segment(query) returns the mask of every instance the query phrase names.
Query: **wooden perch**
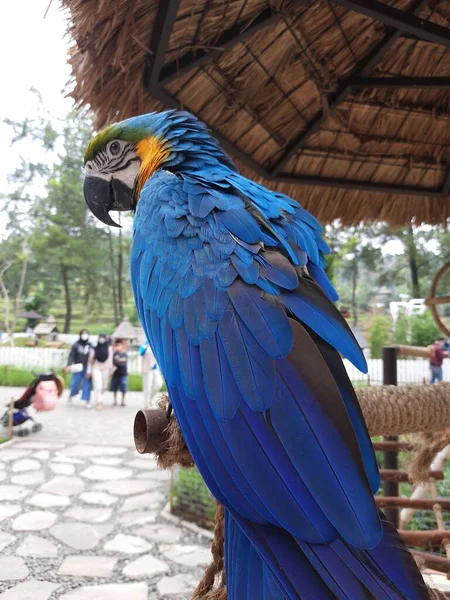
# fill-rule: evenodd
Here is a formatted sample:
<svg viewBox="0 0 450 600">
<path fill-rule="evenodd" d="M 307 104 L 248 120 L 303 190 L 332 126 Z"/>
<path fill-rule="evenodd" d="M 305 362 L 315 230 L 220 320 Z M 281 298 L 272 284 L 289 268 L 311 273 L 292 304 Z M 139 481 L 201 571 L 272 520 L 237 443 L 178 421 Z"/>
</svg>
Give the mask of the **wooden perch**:
<svg viewBox="0 0 450 600">
<path fill-rule="evenodd" d="M 407 482 L 411 482 L 408 472 L 395 469 L 380 469 L 381 480 L 384 481 Z M 429 479 L 440 480 L 444 480 L 444 475 L 443 471 L 433 470 L 435 471 L 429 471 L 428 474 Z"/>
<path fill-rule="evenodd" d="M 440 498 L 434 499 L 428 499 L 406 498 L 394 496 L 376 496 L 375 499 L 377 506 L 381 508 L 409 508 L 427 510 L 432 510 L 435 504 L 439 504 L 444 511 L 450 511 L 450 499 L 444 499 Z"/>
<path fill-rule="evenodd" d="M 428 385 L 381 386 L 364 388 L 356 391 L 369 430 L 370 436 L 381 435 L 399 435 L 408 433 L 427 432 L 436 432 L 450 427 L 450 383 L 444 382 L 438 384 Z M 157 452 L 167 437 L 166 428 L 168 424 L 165 408 L 139 411 L 136 416 L 134 436 L 137 450 L 141 453 Z"/>
<path fill-rule="evenodd" d="M 411 547 L 439 549 L 441 546 L 444 540 L 450 540 L 450 531 L 446 530 L 415 531 L 403 530 L 399 530 L 399 533 L 406 545 Z"/>
</svg>

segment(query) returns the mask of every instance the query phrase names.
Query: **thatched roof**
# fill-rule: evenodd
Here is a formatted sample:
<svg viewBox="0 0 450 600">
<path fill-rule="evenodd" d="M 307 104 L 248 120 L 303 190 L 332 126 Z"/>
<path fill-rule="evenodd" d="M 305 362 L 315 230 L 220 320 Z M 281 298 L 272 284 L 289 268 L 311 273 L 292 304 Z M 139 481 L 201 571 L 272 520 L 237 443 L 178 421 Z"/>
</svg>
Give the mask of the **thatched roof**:
<svg viewBox="0 0 450 600">
<path fill-rule="evenodd" d="M 24 318 L 30 320 L 40 320 L 44 318 L 44 316 L 37 312 L 33 310 L 29 310 L 24 312 L 19 315 L 18 314 L 18 318 Z"/>
<path fill-rule="evenodd" d="M 165 0 L 60 0 L 71 11 L 73 45 L 70 60 L 76 83 L 73 94 L 79 105 L 89 105 L 95 111 L 98 126 L 139 113 L 176 106 L 190 110 L 212 127 L 243 173 L 294 197 L 325 222 L 339 216 L 345 223 L 356 223 L 363 219 L 403 224 L 415 218 L 417 222 L 443 222 L 450 217 L 450 2 L 438 0 Z"/>
<path fill-rule="evenodd" d="M 136 341 L 138 336 L 136 329 L 138 329 L 132 325 L 126 317 L 115 329 L 111 336 L 114 339 L 119 339 Z"/>
</svg>

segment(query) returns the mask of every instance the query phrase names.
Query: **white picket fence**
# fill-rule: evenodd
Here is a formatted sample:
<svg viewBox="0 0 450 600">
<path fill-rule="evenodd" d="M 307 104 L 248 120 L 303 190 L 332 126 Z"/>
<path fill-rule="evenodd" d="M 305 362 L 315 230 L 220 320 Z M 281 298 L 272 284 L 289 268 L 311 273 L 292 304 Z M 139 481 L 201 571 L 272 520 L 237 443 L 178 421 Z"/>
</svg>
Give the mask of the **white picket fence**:
<svg viewBox="0 0 450 600">
<path fill-rule="evenodd" d="M 69 351 L 65 350 L 49 348 L 36 348 L 10 347 L 0 346 L 0 365 L 7 365 L 32 369 L 43 369 L 59 368 L 66 365 Z M 398 383 L 422 383 L 428 380 L 429 374 L 429 368 L 427 359 L 401 359 L 397 360 Z M 350 379 L 354 382 L 368 383 L 372 385 L 382 385 L 383 367 L 381 359 L 368 359 L 368 375 L 362 375 L 349 361 L 343 360 Z M 141 358 L 137 351 L 130 351 L 128 355 L 128 371 L 132 374 L 141 374 Z M 444 360 L 444 381 L 450 381 L 450 360 Z"/>
<path fill-rule="evenodd" d="M 427 383 L 429 379 L 429 367 L 428 360 L 420 358 L 412 358 L 408 359 L 397 359 L 397 378 L 398 384 L 418 384 Z M 381 359 L 367 359 L 368 369 L 368 374 L 363 374 L 356 369 L 346 358 L 344 362 L 347 372 L 352 382 L 359 382 L 371 385 L 381 385 L 383 381 L 383 364 Z M 444 360 L 443 371 L 444 381 L 450 381 L 450 360 Z"/>
<path fill-rule="evenodd" d="M 66 365 L 69 353 L 67 349 L 42 348 L 12 347 L 0 346 L 0 365 L 6 365 L 30 369 L 45 370 L 55 368 L 60 368 Z M 128 371 L 132 374 L 141 374 L 141 358 L 136 350 L 128 353 Z"/>
</svg>

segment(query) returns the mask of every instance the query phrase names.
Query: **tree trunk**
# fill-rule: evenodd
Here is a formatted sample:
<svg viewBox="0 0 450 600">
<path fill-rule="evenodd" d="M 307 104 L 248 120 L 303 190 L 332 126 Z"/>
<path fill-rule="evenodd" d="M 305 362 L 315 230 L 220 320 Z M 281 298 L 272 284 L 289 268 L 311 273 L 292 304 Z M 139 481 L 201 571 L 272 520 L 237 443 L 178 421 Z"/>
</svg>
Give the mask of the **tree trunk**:
<svg viewBox="0 0 450 600">
<path fill-rule="evenodd" d="M 10 299 L 8 291 L 3 279 L 3 275 L 6 271 L 11 265 L 11 262 L 6 262 L 0 270 L 0 286 L 4 300 L 5 304 L 5 313 L 4 322 L 10 346 L 14 346 L 14 338 L 13 331 L 11 327 L 10 318 Z"/>
<path fill-rule="evenodd" d="M 69 333 L 70 331 L 72 315 L 72 302 L 69 281 L 69 268 L 62 264 L 61 267 L 61 271 L 64 289 L 65 302 L 66 306 L 66 311 L 64 327 L 64 333 Z"/>
<path fill-rule="evenodd" d="M 123 253 L 122 234 L 122 230 L 119 230 L 119 242 L 118 265 L 118 309 L 119 313 L 120 321 L 124 320 L 123 292 Z"/>
<path fill-rule="evenodd" d="M 114 251 L 112 239 L 112 234 L 109 228 L 108 236 L 109 242 L 110 255 L 111 275 L 111 283 L 112 297 L 114 317 L 114 322 L 117 328 L 120 322 L 118 310 L 117 293 L 117 289 L 115 277 L 116 270 L 115 268 Z"/>
<path fill-rule="evenodd" d="M 358 322 L 357 308 L 357 304 L 356 293 L 357 287 L 358 269 L 356 261 L 356 257 L 354 260 L 354 265 L 352 271 L 352 304 L 353 316 L 352 323 L 353 321 L 353 326 L 357 326 Z"/>
<path fill-rule="evenodd" d="M 28 251 L 26 243 L 24 243 L 22 249 L 23 256 L 21 273 L 20 278 L 19 285 L 14 305 L 14 313 L 12 326 L 12 330 L 14 333 L 17 320 L 17 316 L 22 303 L 22 298 L 25 281 L 27 271 L 28 261 Z"/>
<path fill-rule="evenodd" d="M 420 298 L 420 288 L 418 271 L 417 260 L 417 250 L 414 235 L 414 231 L 411 224 L 407 227 L 406 246 L 408 255 L 408 259 L 410 270 L 412 290 L 412 294 L 414 298 Z"/>
</svg>

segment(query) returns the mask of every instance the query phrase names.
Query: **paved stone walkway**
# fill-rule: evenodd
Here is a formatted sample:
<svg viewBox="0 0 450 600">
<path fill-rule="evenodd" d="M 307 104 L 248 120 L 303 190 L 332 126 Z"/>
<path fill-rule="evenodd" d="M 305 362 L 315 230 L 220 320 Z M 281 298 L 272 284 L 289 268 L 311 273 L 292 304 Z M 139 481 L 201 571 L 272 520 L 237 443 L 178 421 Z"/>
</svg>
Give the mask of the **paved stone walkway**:
<svg viewBox="0 0 450 600">
<path fill-rule="evenodd" d="M 141 394 L 129 398 L 129 408 L 107 408 L 102 412 L 87 411 L 78 406 L 68 407 L 62 401 L 54 412 L 42 414 L 43 431 L 0 446 L 0 600 L 159 600 L 163 598 L 178 600 L 189 598 L 210 559 L 210 540 L 196 531 L 183 526 L 164 511 L 169 495 L 169 473 L 158 470 L 152 457 L 138 455 L 132 446 L 132 424 L 135 412 L 142 404 Z"/>
<path fill-rule="evenodd" d="M 104 401 L 105 405 L 103 411 L 98 411 L 93 408 L 89 410 L 84 409 L 85 403 L 76 398 L 70 406 L 67 402 L 68 391 L 65 390 L 54 411 L 41 413 L 35 418 L 44 425 L 38 439 L 94 443 L 112 443 L 123 445 L 134 446 L 133 437 L 133 425 L 136 412 L 144 406 L 143 394 L 139 392 L 130 392 L 127 396 L 127 407 L 113 406 L 112 393 L 106 391 Z M 18 398 L 23 392 L 24 388 L 0 387 L 0 417 L 3 412 L 3 407 L 11 397 Z"/>
</svg>

